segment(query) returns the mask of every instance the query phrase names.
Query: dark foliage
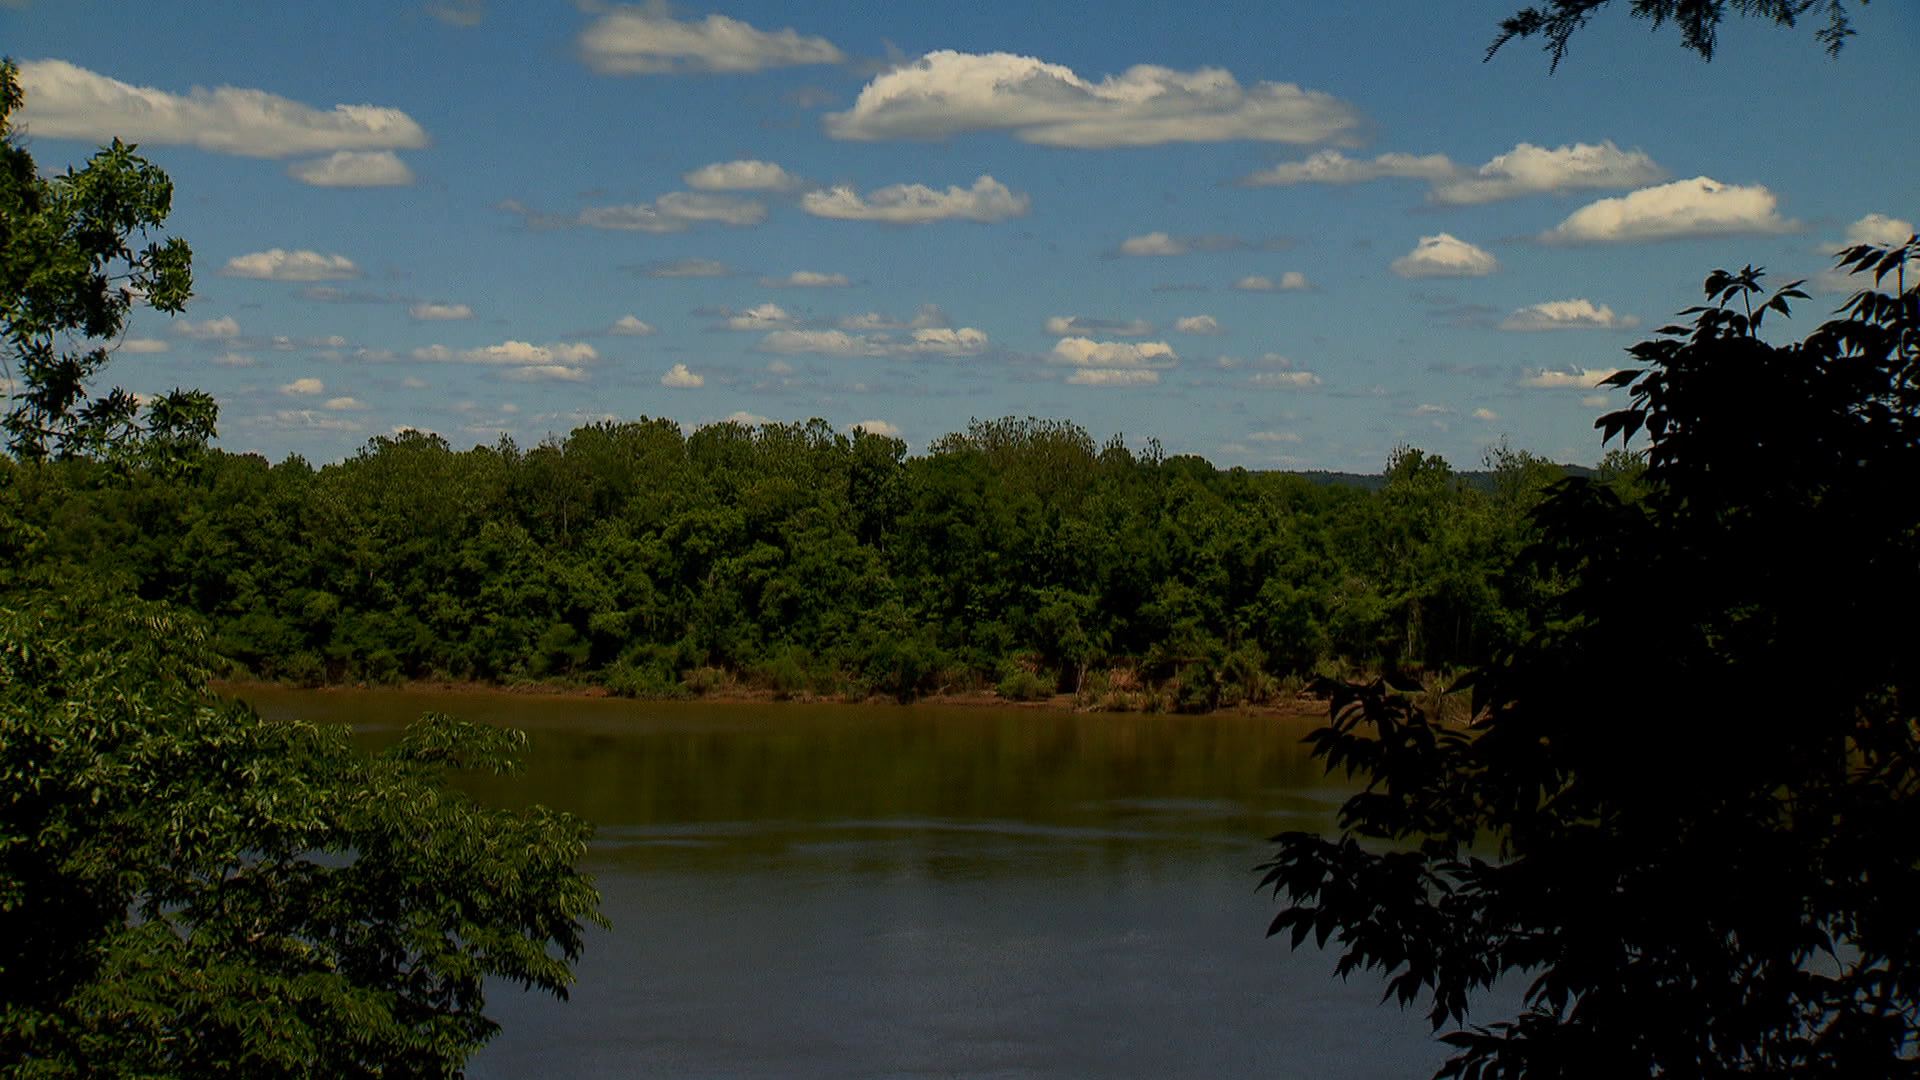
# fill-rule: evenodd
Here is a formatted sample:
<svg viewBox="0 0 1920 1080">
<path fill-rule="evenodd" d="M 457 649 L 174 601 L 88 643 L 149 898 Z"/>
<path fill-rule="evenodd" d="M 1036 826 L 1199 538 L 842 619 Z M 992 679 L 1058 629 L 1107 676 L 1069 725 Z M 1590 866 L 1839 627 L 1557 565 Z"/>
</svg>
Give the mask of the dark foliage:
<svg viewBox="0 0 1920 1080">
<path fill-rule="evenodd" d="M 1774 346 L 1759 336 L 1768 312 L 1784 315 L 1795 288 L 1764 296 L 1756 269 L 1707 279 L 1708 304 L 1631 351 L 1643 366 L 1619 374 L 1632 405 L 1598 421 L 1606 435 L 1648 435 L 1645 497 L 1633 505 L 1591 480 L 1564 480 L 1533 514 L 1541 537 L 1526 559 L 1570 583 L 1546 602 L 1519 644 L 1469 678 L 1476 720 L 1465 726 L 1438 721 L 1390 681 L 1337 690 L 1332 724 L 1311 737 L 1326 766 L 1364 778 L 1366 788 L 1341 808 L 1339 837 L 1286 833 L 1264 879 L 1287 903 L 1270 932 L 1339 945 L 1339 971 L 1376 970 L 1403 1005 L 1426 997 L 1432 1022 L 1460 1052 L 1439 1075 L 1466 1077 L 1704 1076 L 1871 1077 L 1920 1075 L 1920 728 L 1914 708 L 1920 661 L 1902 627 L 1920 603 L 1920 503 L 1905 495 L 1920 472 L 1920 297 L 1908 267 L 1920 243 L 1848 249 L 1839 259 L 1872 284 L 1802 342 Z M 1472 997 L 1506 979 L 1524 979 L 1524 1009 L 1511 1020 L 1466 1027 Z"/>
<path fill-rule="evenodd" d="M 1772 21 L 1789 29 L 1810 13 L 1826 15 L 1826 22 L 1814 35 L 1830 55 L 1837 55 L 1854 32 L 1847 0 L 1628 0 L 1632 16 L 1649 21 L 1656 30 L 1670 23 L 1680 30 L 1683 46 L 1710 62 L 1717 47 L 1719 29 L 1728 12 Z M 1486 51 L 1489 61 L 1504 45 L 1517 38 L 1541 37 L 1553 70 L 1564 60 L 1570 40 L 1599 11 L 1609 6 L 1614 0 L 1553 0 L 1546 4 L 1525 8 L 1500 23 L 1500 32 Z M 1870 0 L 1851 0 L 1864 8 Z"/>
</svg>

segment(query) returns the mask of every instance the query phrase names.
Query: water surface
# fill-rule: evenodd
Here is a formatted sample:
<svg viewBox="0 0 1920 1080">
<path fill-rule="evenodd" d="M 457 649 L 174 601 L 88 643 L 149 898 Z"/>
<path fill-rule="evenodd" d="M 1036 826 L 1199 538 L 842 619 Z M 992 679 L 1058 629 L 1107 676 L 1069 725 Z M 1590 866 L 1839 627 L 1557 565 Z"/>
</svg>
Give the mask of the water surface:
<svg viewBox="0 0 1920 1080">
<path fill-rule="evenodd" d="M 1376 980 L 1335 981 L 1329 956 L 1262 937 L 1276 905 L 1254 887 L 1273 832 L 1324 827 L 1344 791 L 1327 783 L 1297 741 L 1311 724 L 1270 718 L 1082 715 L 1030 710 L 877 706 L 661 704 L 497 694 L 248 691 L 265 714 L 348 721 L 376 735 L 432 709 L 523 728 L 532 740 L 525 774 L 475 782 L 487 800 L 543 803 L 584 815 L 600 826 L 585 866 L 596 876 L 614 930 L 592 934 L 571 1003 L 500 987 L 489 1001 L 506 1032 L 472 1061 L 473 1077 L 1314 1077 L 1426 1077 L 1444 1056 L 1419 1016 L 1380 1004 Z"/>
</svg>

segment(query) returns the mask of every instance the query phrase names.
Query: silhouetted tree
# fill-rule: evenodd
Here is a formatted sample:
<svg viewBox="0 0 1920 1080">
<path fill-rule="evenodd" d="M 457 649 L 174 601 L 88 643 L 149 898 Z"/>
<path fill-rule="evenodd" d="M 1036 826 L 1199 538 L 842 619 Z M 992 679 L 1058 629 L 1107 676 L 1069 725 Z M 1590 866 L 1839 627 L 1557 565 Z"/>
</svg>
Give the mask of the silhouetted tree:
<svg viewBox="0 0 1920 1080">
<path fill-rule="evenodd" d="M 1327 767 L 1363 777 L 1366 787 L 1341 807 L 1338 837 L 1285 833 L 1264 881 L 1288 901 L 1269 931 L 1340 946 L 1339 971 L 1375 970 L 1403 1005 L 1427 996 L 1431 1021 L 1460 1052 L 1438 1074 L 1463 1077 L 1711 1076 L 1872 1077 L 1920 1075 L 1920 656 L 1904 630 L 1920 603 L 1920 346 L 1920 292 L 1910 276 L 1920 241 L 1890 249 L 1850 248 L 1840 262 L 1892 291 L 1864 290 L 1802 342 L 1774 346 L 1759 335 L 1766 317 L 1804 294 L 1791 286 L 1765 297 L 1755 268 L 1707 278 L 1708 303 L 1630 351 L 1642 363 L 1607 380 L 1631 391 L 1631 405 L 1598 421 L 1606 437 L 1648 435 L 1642 499 L 1626 504 L 1611 483 L 1564 480 L 1534 514 L 1540 537 L 1526 559 L 1569 583 L 1547 599 L 1521 644 L 1475 675 L 1470 726 L 1444 724 L 1390 682 L 1335 688 L 1333 722 L 1310 737 Z M 1522 978 L 1523 1008 L 1514 1019 L 1466 1028 L 1474 994 Z"/>
<path fill-rule="evenodd" d="M 1854 31 L 1847 0 L 1629 0 L 1632 16 L 1650 21 L 1656 30 L 1671 22 L 1681 31 L 1683 45 L 1710 62 L 1717 47 L 1717 32 L 1729 10 L 1740 15 L 1772 20 L 1775 24 L 1792 28 L 1809 12 L 1825 12 L 1826 24 L 1814 33 L 1830 55 L 1837 55 Z M 1597 12 L 1609 6 L 1614 0 L 1554 0 L 1542 5 L 1525 8 L 1500 23 L 1500 33 L 1486 51 L 1487 60 L 1514 38 L 1542 37 L 1553 69 L 1564 59 L 1570 40 Z M 1853 0 L 1864 7 L 1870 0 Z"/>
</svg>

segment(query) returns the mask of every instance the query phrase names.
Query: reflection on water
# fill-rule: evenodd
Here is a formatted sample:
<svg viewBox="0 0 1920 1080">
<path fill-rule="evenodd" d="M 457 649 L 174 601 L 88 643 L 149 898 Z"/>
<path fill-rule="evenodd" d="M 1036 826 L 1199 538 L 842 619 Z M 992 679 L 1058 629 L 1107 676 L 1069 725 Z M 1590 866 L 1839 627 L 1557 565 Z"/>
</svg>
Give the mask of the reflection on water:
<svg viewBox="0 0 1920 1080">
<path fill-rule="evenodd" d="M 1344 791 L 1328 785 L 1297 741 L 1307 725 L 1268 718 L 1077 715 L 1026 710 L 660 704 L 488 694 L 250 691 L 247 696 L 267 715 L 348 720 L 375 739 L 429 709 L 524 728 L 532 739 L 523 775 L 469 781 L 489 801 L 547 804 L 584 815 L 600 826 L 589 859 L 615 929 L 592 935 L 572 1003 L 496 988 L 491 1005 L 507 1031 L 473 1061 L 472 1076 L 912 1077 L 1428 1076 L 1441 1057 L 1419 1017 L 1378 1005 L 1378 983 L 1334 981 L 1329 957 L 1262 938 L 1275 907 L 1251 873 L 1277 830 L 1325 826 Z"/>
</svg>

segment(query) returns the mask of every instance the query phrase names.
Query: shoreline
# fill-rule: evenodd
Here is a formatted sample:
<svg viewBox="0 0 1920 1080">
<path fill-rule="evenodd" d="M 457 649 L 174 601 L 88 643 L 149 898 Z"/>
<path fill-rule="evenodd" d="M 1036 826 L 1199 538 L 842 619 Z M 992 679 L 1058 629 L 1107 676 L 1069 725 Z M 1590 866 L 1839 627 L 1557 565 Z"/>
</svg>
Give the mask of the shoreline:
<svg viewBox="0 0 1920 1080">
<path fill-rule="evenodd" d="M 240 696 L 253 689 L 281 691 L 300 690 L 322 694 L 390 691 L 482 696 L 520 696 L 590 700 L 662 701 L 669 703 L 700 703 L 722 705 L 833 705 L 891 707 L 987 708 L 1044 712 L 1111 712 L 1115 715 L 1152 715 L 1144 710 L 1115 711 L 1080 707 L 1072 694 L 1055 694 L 1045 698 L 1023 701 L 1009 700 L 990 690 L 930 694 L 904 703 L 882 694 L 856 699 L 833 695 L 798 694 L 781 697 L 770 691 L 737 688 L 680 698 L 622 698 L 601 686 L 552 683 L 499 684 L 457 680 L 407 680 L 392 684 L 340 683 L 309 687 L 258 679 L 214 679 L 209 687 L 223 696 Z M 1288 719 L 1327 719 L 1327 703 L 1321 699 L 1303 695 L 1266 703 L 1223 706 L 1204 712 L 1159 712 L 1168 717 L 1228 715 L 1263 716 Z"/>
</svg>

